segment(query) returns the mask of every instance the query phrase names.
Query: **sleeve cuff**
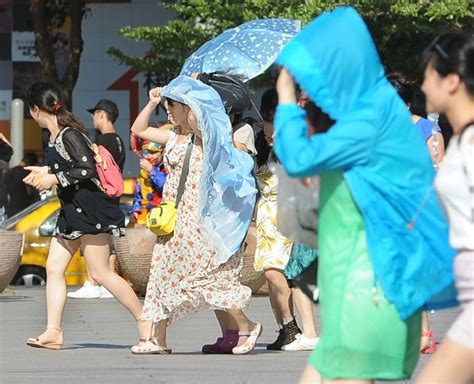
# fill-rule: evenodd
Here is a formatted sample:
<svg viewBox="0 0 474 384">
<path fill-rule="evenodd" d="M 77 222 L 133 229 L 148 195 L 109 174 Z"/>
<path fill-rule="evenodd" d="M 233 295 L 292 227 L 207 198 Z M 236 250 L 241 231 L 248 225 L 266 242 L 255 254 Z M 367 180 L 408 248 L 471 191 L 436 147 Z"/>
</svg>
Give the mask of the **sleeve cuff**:
<svg viewBox="0 0 474 384">
<path fill-rule="evenodd" d="M 55 174 L 59 182 L 62 187 L 66 187 L 70 185 L 69 181 L 67 180 L 66 176 L 65 176 L 63 171 L 62 171 Z"/>
</svg>

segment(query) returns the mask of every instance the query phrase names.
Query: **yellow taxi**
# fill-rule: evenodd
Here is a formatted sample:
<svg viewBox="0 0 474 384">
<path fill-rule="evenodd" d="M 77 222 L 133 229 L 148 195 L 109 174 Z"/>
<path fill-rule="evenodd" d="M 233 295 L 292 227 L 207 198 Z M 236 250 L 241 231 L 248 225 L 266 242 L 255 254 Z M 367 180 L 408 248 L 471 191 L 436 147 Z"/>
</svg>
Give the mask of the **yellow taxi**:
<svg viewBox="0 0 474 384">
<path fill-rule="evenodd" d="M 57 196 L 50 196 L 31 205 L 22 211 L 8 219 L 5 223 L 6 230 L 14 230 L 25 234 L 25 243 L 19 270 L 11 282 L 12 285 L 23 285 L 28 286 L 45 285 L 46 281 L 46 262 L 49 250 L 49 247 L 59 212 L 60 207 L 60 203 Z M 78 250 L 74 255 L 70 263 L 66 272 L 66 285 L 82 285 L 87 278 L 86 268 L 84 259 Z M 120 200 L 120 207 L 126 218 L 126 224 L 128 224 L 128 212 L 130 211 L 133 199 L 132 195 L 134 183 L 133 179 L 125 179 L 125 193 Z"/>
</svg>

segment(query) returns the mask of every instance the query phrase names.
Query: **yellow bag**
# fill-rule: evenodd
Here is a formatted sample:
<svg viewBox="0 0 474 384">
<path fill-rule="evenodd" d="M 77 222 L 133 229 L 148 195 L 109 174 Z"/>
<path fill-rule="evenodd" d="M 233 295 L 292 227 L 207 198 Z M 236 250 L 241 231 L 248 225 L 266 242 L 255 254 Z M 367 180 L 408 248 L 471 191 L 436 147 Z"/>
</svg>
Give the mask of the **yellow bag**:
<svg viewBox="0 0 474 384">
<path fill-rule="evenodd" d="M 150 211 L 146 217 L 146 224 L 148 228 L 158 236 L 162 236 L 171 234 L 174 230 L 177 216 L 177 210 L 175 202 L 171 201 L 167 201 L 162 203 L 158 206 L 154 208 Z"/>
<path fill-rule="evenodd" d="M 189 170 L 189 163 L 195 137 L 193 135 L 188 145 L 178 187 L 176 202 L 170 201 L 163 202 L 158 206 L 154 208 L 146 215 L 146 227 L 159 236 L 169 235 L 173 233 L 175 227 L 177 215 L 177 209 L 184 191 L 184 187 Z"/>
</svg>

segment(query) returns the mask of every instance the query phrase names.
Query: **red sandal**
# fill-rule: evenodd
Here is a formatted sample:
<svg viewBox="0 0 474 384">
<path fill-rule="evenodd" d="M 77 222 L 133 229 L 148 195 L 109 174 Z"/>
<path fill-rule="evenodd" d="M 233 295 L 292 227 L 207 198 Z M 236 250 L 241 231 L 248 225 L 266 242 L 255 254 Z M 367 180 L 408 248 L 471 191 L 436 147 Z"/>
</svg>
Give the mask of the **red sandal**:
<svg viewBox="0 0 474 384">
<path fill-rule="evenodd" d="M 422 333 L 421 337 L 428 337 L 429 339 L 429 343 L 421 348 L 420 351 L 421 354 L 433 354 L 436 350 L 436 343 L 432 330 Z"/>
</svg>

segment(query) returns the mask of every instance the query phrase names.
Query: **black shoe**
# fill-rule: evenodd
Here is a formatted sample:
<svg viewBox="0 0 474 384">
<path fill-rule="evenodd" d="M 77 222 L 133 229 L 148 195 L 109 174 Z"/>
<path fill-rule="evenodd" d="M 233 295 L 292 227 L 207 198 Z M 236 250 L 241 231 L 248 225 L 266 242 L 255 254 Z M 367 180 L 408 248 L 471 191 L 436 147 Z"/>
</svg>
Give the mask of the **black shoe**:
<svg viewBox="0 0 474 384">
<path fill-rule="evenodd" d="M 295 340 L 297 335 L 302 333 L 297 324 L 295 318 L 291 322 L 283 326 L 283 328 L 279 330 L 279 334 L 275 342 L 266 346 L 266 350 L 281 350 L 282 346 L 289 344 Z"/>
<path fill-rule="evenodd" d="M 281 348 L 283 345 L 283 341 L 284 341 L 286 337 L 284 328 L 283 328 L 279 330 L 279 334 L 276 340 L 276 341 L 271 344 L 268 344 L 266 347 L 267 350 L 281 350 Z"/>
</svg>

